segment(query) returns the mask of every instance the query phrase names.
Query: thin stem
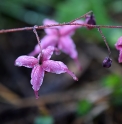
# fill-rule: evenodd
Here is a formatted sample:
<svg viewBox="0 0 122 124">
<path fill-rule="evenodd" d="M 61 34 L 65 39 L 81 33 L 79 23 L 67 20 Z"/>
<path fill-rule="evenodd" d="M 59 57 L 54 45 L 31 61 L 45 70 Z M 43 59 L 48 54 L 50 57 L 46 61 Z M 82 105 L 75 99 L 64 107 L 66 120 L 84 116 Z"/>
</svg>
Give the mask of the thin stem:
<svg viewBox="0 0 122 124">
<path fill-rule="evenodd" d="M 42 56 L 42 50 L 40 42 L 39 37 L 37 33 L 36 28 L 39 27 L 35 25 L 33 28 L 33 32 L 35 33 L 38 43 L 38 44 L 40 48 L 40 52 Z"/>
<path fill-rule="evenodd" d="M 43 29 L 51 27 L 59 26 L 70 25 L 79 25 L 83 27 L 87 27 L 100 28 L 122 28 L 122 26 L 118 26 L 108 25 L 91 25 L 87 24 L 75 23 L 61 23 L 57 24 L 45 25 L 37 26 L 36 29 Z M 13 32 L 23 31 L 28 30 L 33 30 L 33 27 L 25 27 L 21 28 L 17 28 L 9 29 L 4 29 L 0 30 L 0 33 L 4 33 Z"/>
<path fill-rule="evenodd" d="M 90 11 L 85 14 L 69 22 L 69 23 L 76 22 L 74 21 L 78 20 L 82 18 L 85 18 L 86 16 L 87 15 L 94 12 Z"/>
<path fill-rule="evenodd" d="M 109 53 L 109 57 L 110 57 L 111 51 L 108 44 L 104 35 L 103 34 L 101 29 L 99 27 L 98 30 L 102 37 L 104 42 L 105 42 L 106 45 Z"/>
</svg>

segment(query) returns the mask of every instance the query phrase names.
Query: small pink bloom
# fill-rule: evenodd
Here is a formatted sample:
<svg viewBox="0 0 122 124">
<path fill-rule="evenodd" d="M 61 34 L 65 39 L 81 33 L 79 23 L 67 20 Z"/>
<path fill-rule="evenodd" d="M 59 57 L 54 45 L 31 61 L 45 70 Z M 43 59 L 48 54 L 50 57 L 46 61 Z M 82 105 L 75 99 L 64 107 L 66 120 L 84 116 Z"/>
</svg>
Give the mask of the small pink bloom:
<svg viewBox="0 0 122 124">
<path fill-rule="evenodd" d="M 119 63 L 122 63 L 122 35 L 118 40 L 116 44 L 115 45 L 116 49 L 119 50 L 120 54 L 119 52 L 119 58 L 118 59 Z"/>
<path fill-rule="evenodd" d="M 59 74 L 63 73 L 67 73 L 72 76 L 74 80 L 78 80 L 76 76 L 71 72 L 65 64 L 59 61 L 48 60 L 51 58 L 51 57 L 53 53 L 54 49 L 54 47 L 50 46 L 48 47 L 47 48 L 42 50 L 42 55 L 40 54 L 39 53 L 38 58 L 32 57 L 33 56 L 28 56 L 24 55 L 19 57 L 15 60 L 15 65 L 18 66 L 24 66 L 30 68 L 32 68 L 31 77 L 31 81 L 32 87 L 34 90 L 36 98 L 38 99 L 38 91 L 40 88 L 40 87 L 42 84 L 45 72 L 45 71 L 48 72 Z"/>
<path fill-rule="evenodd" d="M 57 48 L 67 54 L 76 62 L 75 60 L 78 60 L 78 55 L 75 44 L 74 43 L 72 39 L 71 38 L 71 37 L 74 33 L 77 28 L 82 27 L 78 25 L 77 26 L 75 25 L 68 25 L 64 26 L 59 26 L 52 28 L 46 28 L 44 29 L 47 35 L 43 37 L 45 38 L 41 39 L 41 43 L 42 49 L 44 49 L 48 47 L 49 46 L 53 46 Z M 43 25 L 58 24 L 58 23 L 53 20 L 45 19 L 43 23 L 45 24 Z M 40 51 L 39 45 L 36 45 L 35 50 L 34 48 L 34 52 L 33 50 L 29 55 L 33 55 L 33 56 L 39 53 Z M 84 22 L 80 20 L 79 20 L 75 21 L 75 22 L 83 24 Z"/>
<path fill-rule="evenodd" d="M 116 49 L 118 50 L 122 50 L 122 35 L 118 40 L 116 44 L 115 45 Z"/>
</svg>

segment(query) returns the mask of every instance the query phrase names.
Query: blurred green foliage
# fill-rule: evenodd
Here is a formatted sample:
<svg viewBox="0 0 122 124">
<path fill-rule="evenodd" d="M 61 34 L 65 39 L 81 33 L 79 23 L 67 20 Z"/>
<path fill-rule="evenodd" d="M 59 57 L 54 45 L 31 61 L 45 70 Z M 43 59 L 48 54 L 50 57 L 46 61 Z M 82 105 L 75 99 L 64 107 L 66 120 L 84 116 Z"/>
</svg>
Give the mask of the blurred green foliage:
<svg viewBox="0 0 122 124">
<path fill-rule="evenodd" d="M 68 0 L 64 2 L 60 2 L 57 7 L 56 15 L 56 19 L 60 21 L 61 22 L 66 22 L 74 19 L 82 15 L 91 10 L 94 12 L 96 19 L 97 24 L 108 25 L 121 25 L 118 23 L 116 23 L 116 19 L 111 17 L 111 15 L 110 16 L 108 8 L 112 6 L 113 8 L 117 8 L 118 10 L 117 12 L 116 9 L 112 10 L 112 12 L 110 13 L 115 13 L 122 12 L 122 8 L 121 6 L 122 1 L 116 0 L 118 1 L 114 1 L 96 0 L 86 0 L 88 1 L 80 0 Z M 122 31 L 119 29 L 102 29 L 104 34 L 107 39 L 107 42 L 111 45 L 109 46 L 114 47 L 114 45 L 118 38 L 119 37 L 122 35 Z M 96 39 L 101 40 L 103 43 L 101 36 L 99 35 L 94 31 L 88 31 L 85 29 L 86 30 L 82 30 L 81 33 L 85 38 L 93 42 L 97 42 Z M 121 5 L 119 5 L 120 3 Z M 90 40 L 89 38 L 90 36 Z"/>
<path fill-rule="evenodd" d="M 83 116 L 87 114 L 91 109 L 92 107 L 92 103 L 88 102 L 90 101 L 84 100 L 82 100 L 78 102 L 77 109 L 77 113 L 79 116 Z"/>
<path fill-rule="evenodd" d="M 50 15 L 51 15 L 52 5 L 53 5 L 55 1 L 53 0 L 48 1 L 48 2 L 41 0 L 13 0 L 9 1 L 11 0 L 5 0 L 0 2 L 0 12 L 1 22 L 5 20 L 6 20 L 6 21 L 5 25 L 10 23 L 9 22 L 10 20 L 7 21 L 8 18 L 6 16 L 13 18 L 26 23 L 29 24 L 36 25 L 34 24 L 41 25 L 43 20 L 43 19 Z M 3 23 L 2 25 L 0 25 L 2 28 Z M 14 24 L 14 21 L 13 22 Z"/>
<path fill-rule="evenodd" d="M 112 74 L 110 75 L 105 76 L 107 77 L 102 78 L 102 81 L 101 81 L 103 85 L 104 86 L 109 88 L 118 89 L 118 87 L 122 86 L 121 79 L 121 77 L 117 75 Z"/>
<path fill-rule="evenodd" d="M 111 98 L 110 103 L 116 106 L 122 105 L 122 78 L 121 77 L 117 75 L 112 74 L 107 76 L 103 78 L 102 77 L 102 82 L 103 86 L 108 87 L 106 88 L 111 88 L 113 91 L 111 95 Z"/>
</svg>

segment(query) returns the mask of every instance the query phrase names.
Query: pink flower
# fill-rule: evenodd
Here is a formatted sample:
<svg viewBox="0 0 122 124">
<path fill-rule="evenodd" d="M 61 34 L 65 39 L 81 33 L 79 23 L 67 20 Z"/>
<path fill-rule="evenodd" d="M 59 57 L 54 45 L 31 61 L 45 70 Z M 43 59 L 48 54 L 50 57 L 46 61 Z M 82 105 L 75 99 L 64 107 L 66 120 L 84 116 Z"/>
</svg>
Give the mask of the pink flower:
<svg viewBox="0 0 122 124">
<path fill-rule="evenodd" d="M 116 49 L 118 50 L 122 50 L 122 35 L 118 40 L 116 44 L 115 45 Z"/>
<path fill-rule="evenodd" d="M 118 59 L 119 63 L 122 63 L 122 35 L 118 40 L 116 44 L 115 45 L 116 49 L 119 50 L 120 54 L 119 52 L 119 58 Z"/>
<path fill-rule="evenodd" d="M 42 39 L 41 38 L 41 43 L 42 49 L 44 49 L 49 46 L 53 46 L 57 48 L 70 56 L 71 58 L 75 60 L 75 63 L 76 61 L 78 65 L 80 65 L 78 61 L 78 55 L 75 44 L 74 43 L 71 37 L 74 33 L 77 28 L 78 28 L 82 26 L 71 25 L 67 25 L 65 26 L 60 26 L 52 28 L 46 28 L 44 29 L 47 35 Z M 33 51 L 28 55 L 33 55 L 33 56 L 39 53 L 40 51 L 39 45 L 36 45 L 34 51 Z M 44 21 L 44 25 L 56 24 L 58 23 L 53 20 L 45 19 Z M 82 24 L 84 23 L 84 22 L 80 20 L 76 21 L 74 21 Z"/>
<path fill-rule="evenodd" d="M 48 48 L 42 50 L 42 55 L 40 54 L 39 53 L 38 58 L 36 58 L 32 56 L 28 56 L 24 55 L 17 58 L 15 62 L 15 65 L 18 66 L 24 66 L 28 68 L 32 68 L 31 77 L 31 81 L 32 87 L 35 93 L 36 98 L 38 98 L 38 91 L 40 88 L 40 87 L 42 84 L 45 72 L 45 71 L 48 72 L 54 73 L 58 74 L 65 73 L 65 72 L 72 76 L 74 80 L 78 80 L 76 76 L 71 72 L 65 64 L 59 61 L 48 60 L 51 58 L 51 57 L 53 53 L 54 49 L 54 47 L 51 46 L 47 47 Z"/>
</svg>

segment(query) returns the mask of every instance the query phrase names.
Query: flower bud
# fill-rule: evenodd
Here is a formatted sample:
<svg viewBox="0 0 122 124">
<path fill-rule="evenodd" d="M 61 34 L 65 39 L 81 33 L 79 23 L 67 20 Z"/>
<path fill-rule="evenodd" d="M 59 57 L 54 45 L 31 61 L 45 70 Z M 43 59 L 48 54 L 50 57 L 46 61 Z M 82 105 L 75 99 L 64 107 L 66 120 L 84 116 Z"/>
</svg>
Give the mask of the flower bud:
<svg viewBox="0 0 122 124">
<path fill-rule="evenodd" d="M 107 68 L 111 67 L 112 61 L 112 59 L 108 57 L 106 57 L 103 61 L 103 65 L 102 63 L 103 67 Z"/>
<path fill-rule="evenodd" d="M 87 15 L 86 18 L 85 23 L 86 21 L 86 24 L 92 25 L 96 25 L 95 17 L 94 16 L 92 12 L 91 15 Z M 91 29 L 95 27 L 91 27 L 87 26 L 88 29 Z"/>
</svg>

